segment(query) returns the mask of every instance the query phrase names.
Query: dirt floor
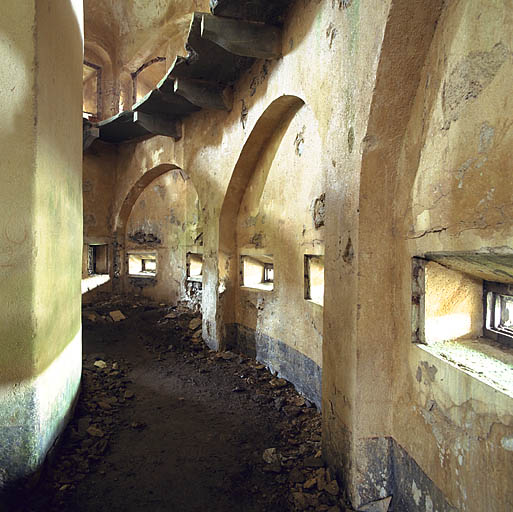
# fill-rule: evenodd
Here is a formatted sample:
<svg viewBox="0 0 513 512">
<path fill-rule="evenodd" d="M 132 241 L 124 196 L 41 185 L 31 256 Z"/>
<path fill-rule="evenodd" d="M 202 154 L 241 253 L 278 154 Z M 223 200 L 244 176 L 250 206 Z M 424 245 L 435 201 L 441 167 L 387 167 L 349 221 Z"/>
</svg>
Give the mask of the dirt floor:
<svg viewBox="0 0 513 512">
<path fill-rule="evenodd" d="M 263 365 L 232 352 L 214 353 L 201 341 L 201 319 L 184 308 L 152 303 L 139 297 L 135 299 L 118 297 L 83 308 L 84 364 L 82 389 L 73 420 L 62 437 L 34 492 L 23 500 L 19 497 L 8 508 L 9 512 L 92 511 L 131 512 L 186 511 L 245 511 L 250 512 L 298 510 L 344 512 L 345 508 L 336 481 L 323 465 L 320 449 L 320 416 L 315 407 L 297 393 L 289 383 L 272 375 Z M 125 319 L 113 321 L 117 310 Z"/>
</svg>

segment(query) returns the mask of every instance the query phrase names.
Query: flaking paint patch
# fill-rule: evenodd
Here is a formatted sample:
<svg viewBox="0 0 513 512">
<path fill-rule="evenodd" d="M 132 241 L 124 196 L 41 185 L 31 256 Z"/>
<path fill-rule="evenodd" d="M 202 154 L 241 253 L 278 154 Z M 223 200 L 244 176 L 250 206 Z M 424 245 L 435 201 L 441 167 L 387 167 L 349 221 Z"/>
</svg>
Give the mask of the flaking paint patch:
<svg viewBox="0 0 513 512">
<path fill-rule="evenodd" d="M 305 136 L 306 126 L 303 126 L 300 132 L 297 133 L 294 143 L 295 148 L 295 152 L 297 156 L 301 156 L 302 155 L 305 142 Z"/>
<path fill-rule="evenodd" d="M 501 447 L 508 451 L 513 451 L 513 437 L 502 437 L 501 440 Z"/>
<path fill-rule="evenodd" d="M 354 141 L 355 137 L 354 132 L 354 128 L 351 126 L 348 131 L 348 150 L 349 154 L 351 154 L 353 150 L 354 146 Z"/>
<path fill-rule="evenodd" d="M 503 44 L 500 42 L 493 46 L 489 51 L 471 53 L 464 57 L 455 65 L 443 86 L 443 108 L 446 120 L 442 129 L 449 129 L 451 122 L 459 120 L 458 119 L 470 102 L 478 98 L 484 89 L 490 84 L 502 65 L 511 54 Z"/>
<path fill-rule="evenodd" d="M 411 490 L 412 488 L 412 496 L 414 500 L 416 505 L 419 506 L 420 504 L 420 500 L 422 496 L 422 493 L 420 489 L 418 488 L 416 483 L 414 479 L 412 482 Z"/>
<path fill-rule="evenodd" d="M 485 153 L 490 150 L 493 143 L 493 140 L 495 132 L 495 128 L 488 123 L 486 121 L 482 124 L 479 138 L 478 153 Z"/>
</svg>

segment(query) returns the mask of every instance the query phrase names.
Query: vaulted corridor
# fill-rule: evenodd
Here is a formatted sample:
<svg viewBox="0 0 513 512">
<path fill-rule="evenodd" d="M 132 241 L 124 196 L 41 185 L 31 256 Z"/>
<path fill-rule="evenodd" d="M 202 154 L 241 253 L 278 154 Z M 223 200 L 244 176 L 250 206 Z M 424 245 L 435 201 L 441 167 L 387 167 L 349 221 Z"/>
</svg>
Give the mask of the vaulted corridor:
<svg viewBox="0 0 513 512">
<path fill-rule="evenodd" d="M 507 512 L 513 511 L 513 161 L 513 0 L 19 0 L 0 0 L 0 468 L 0 510 L 28 512 L 106 510 L 322 511 L 397 512 Z"/>
<path fill-rule="evenodd" d="M 296 393 L 290 384 L 272 375 L 263 365 L 233 352 L 213 352 L 201 341 L 198 317 L 185 308 L 166 306 L 143 298 L 115 297 L 84 307 L 84 364 L 82 390 L 73 418 L 32 496 L 23 506 L 16 501 L 5 510 L 9 512 L 92 511 L 133 512 L 150 511 L 228 511 L 344 510 L 337 483 L 330 480 L 320 457 L 320 415 L 314 406 Z M 125 318 L 114 323 L 108 314 L 120 310 Z"/>
</svg>

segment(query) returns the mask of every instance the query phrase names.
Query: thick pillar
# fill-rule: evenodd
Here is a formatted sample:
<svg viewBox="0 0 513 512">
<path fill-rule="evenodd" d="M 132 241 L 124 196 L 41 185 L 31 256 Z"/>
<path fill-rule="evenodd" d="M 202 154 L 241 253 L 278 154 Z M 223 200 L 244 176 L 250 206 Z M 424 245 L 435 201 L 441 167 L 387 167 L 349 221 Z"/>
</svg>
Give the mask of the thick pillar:
<svg viewBox="0 0 513 512">
<path fill-rule="evenodd" d="M 49 450 L 66 423 L 78 392 L 81 372 L 81 294 L 80 289 L 82 246 L 82 129 L 81 111 L 82 97 L 83 21 L 83 0 L 1 0 L 0 5 L 0 131 L 0 305 L 0 493 L 8 487 L 20 485 L 36 474 Z"/>
</svg>

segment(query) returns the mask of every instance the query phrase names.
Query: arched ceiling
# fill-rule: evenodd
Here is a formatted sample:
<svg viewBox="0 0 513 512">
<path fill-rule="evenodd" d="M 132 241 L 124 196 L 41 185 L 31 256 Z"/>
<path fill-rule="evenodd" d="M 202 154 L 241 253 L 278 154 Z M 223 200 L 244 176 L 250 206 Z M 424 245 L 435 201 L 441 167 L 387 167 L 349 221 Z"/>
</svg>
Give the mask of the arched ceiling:
<svg viewBox="0 0 513 512">
<path fill-rule="evenodd" d="M 162 52 L 185 54 L 184 44 L 191 18 L 192 12 L 208 12 L 210 0 L 84 0 L 85 32 L 86 41 L 90 41 L 99 45 L 107 51 L 116 67 L 121 68 L 125 67 L 130 71 L 134 71 L 148 59 Z"/>
</svg>

